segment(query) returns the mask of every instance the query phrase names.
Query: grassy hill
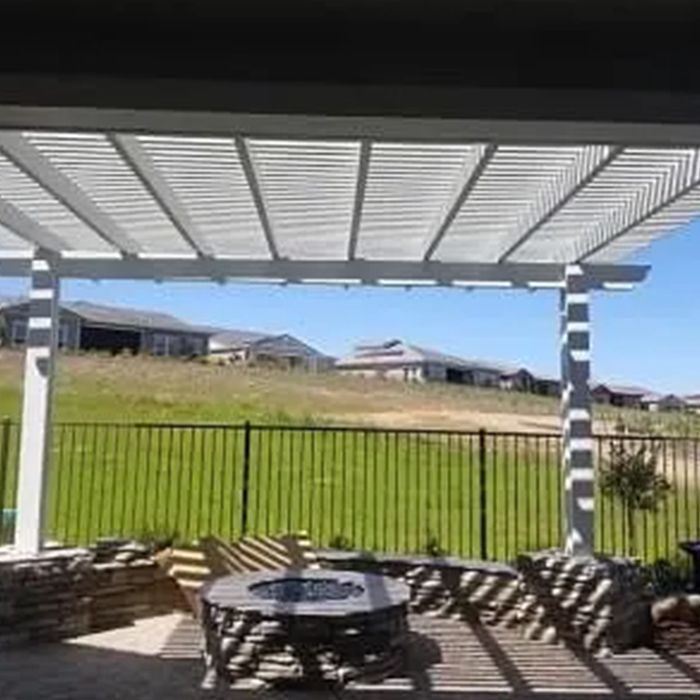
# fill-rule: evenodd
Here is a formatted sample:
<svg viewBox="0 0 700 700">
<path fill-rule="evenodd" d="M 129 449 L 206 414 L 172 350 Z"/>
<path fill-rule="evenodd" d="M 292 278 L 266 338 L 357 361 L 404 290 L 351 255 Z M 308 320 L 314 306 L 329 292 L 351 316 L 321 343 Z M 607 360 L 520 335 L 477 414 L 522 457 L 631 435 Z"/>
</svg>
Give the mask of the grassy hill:
<svg viewBox="0 0 700 700">
<path fill-rule="evenodd" d="M 59 356 L 56 390 L 56 421 L 238 422 L 371 425 L 387 427 L 497 430 L 535 432 L 556 432 L 559 428 L 559 403 L 557 399 L 516 393 L 457 386 L 405 384 L 391 381 L 266 369 L 212 366 L 172 359 L 85 354 Z M 0 354 L 0 415 L 19 418 L 23 355 L 19 351 L 3 350 Z M 652 416 L 636 411 L 626 411 L 625 420 L 643 432 L 695 433 L 700 422 L 696 417 Z M 610 429 L 619 413 L 598 408 L 596 416 L 598 430 Z"/>
<path fill-rule="evenodd" d="M 103 420 L 239 422 L 245 420 L 268 423 L 385 423 L 392 426 L 413 421 L 416 428 L 426 422 L 435 427 L 479 427 L 475 414 L 481 413 L 507 416 L 540 417 L 549 422 L 557 417 L 557 402 L 551 399 L 444 385 L 410 385 L 387 381 L 269 369 L 215 366 L 172 359 L 85 354 L 59 356 L 56 389 L 56 420 Z M 0 415 L 19 416 L 23 357 L 21 352 L 4 350 L 0 354 Z"/>
</svg>

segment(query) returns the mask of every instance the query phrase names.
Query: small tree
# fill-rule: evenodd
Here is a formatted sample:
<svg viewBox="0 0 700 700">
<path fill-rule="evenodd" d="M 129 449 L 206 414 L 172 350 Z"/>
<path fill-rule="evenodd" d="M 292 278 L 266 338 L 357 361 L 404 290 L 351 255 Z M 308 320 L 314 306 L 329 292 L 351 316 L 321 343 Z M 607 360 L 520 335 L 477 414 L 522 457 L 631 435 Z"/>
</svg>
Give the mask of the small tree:
<svg viewBox="0 0 700 700">
<path fill-rule="evenodd" d="M 609 462 L 601 467 L 600 486 L 603 493 L 617 499 L 621 503 L 627 522 L 629 544 L 628 553 L 633 557 L 636 553 L 636 540 L 635 513 L 645 511 L 654 512 L 667 496 L 672 487 L 666 478 L 658 472 L 658 449 L 646 444 L 633 448 L 627 447 L 622 440 L 611 443 Z"/>
</svg>

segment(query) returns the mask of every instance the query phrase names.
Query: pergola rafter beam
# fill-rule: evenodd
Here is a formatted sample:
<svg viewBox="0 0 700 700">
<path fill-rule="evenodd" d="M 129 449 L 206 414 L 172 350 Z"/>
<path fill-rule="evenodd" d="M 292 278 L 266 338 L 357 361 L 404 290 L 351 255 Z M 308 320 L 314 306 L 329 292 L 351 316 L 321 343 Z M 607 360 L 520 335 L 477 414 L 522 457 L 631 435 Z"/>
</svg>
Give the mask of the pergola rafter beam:
<svg viewBox="0 0 700 700">
<path fill-rule="evenodd" d="M 521 233 L 517 237 L 499 257 L 497 262 L 502 263 L 509 259 L 534 235 L 569 203 L 607 167 L 615 160 L 624 149 L 616 146 L 606 149 L 606 153 L 599 158 L 594 158 L 592 165 L 580 174 L 574 185 L 567 188 L 560 197 L 555 197 L 555 204 L 542 213 L 538 213 L 534 221 Z"/>
<path fill-rule="evenodd" d="M 425 261 L 431 260 L 453 221 L 457 216 L 496 152 L 497 146 L 489 144 L 484 147 L 480 156 L 474 165 L 463 174 L 465 178 L 444 215 L 439 222 L 434 230 L 429 236 L 429 242 L 423 257 Z"/>
<path fill-rule="evenodd" d="M 19 132 L 0 133 L 0 151 L 22 171 L 36 182 L 80 219 L 105 241 L 123 253 L 136 254 L 141 250 L 140 246 L 127 234 L 77 186 L 63 173 L 59 170 Z"/>
<path fill-rule="evenodd" d="M 246 141 L 243 137 L 235 136 L 235 143 L 239 159 L 251 193 L 254 202 L 269 252 L 272 259 L 279 259 L 279 254 L 273 228 L 260 184 L 258 174 Z"/>
<path fill-rule="evenodd" d="M 663 193 L 656 193 L 656 198 L 661 196 L 662 200 L 621 228 L 611 235 L 595 244 L 578 257 L 578 262 L 585 262 L 628 233 L 648 220 L 659 214 L 695 189 L 700 186 L 700 155 L 696 154 L 691 165 L 694 174 L 687 183 L 670 196 L 663 198 Z"/>
<path fill-rule="evenodd" d="M 355 259 L 359 232 L 364 204 L 366 186 L 369 172 L 372 144 L 367 140 L 362 140 L 360 147 L 360 152 L 358 162 L 356 185 L 352 218 L 348 247 L 348 259 L 351 260 Z"/>
<path fill-rule="evenodd" d="M 67 242 L 25 214 L 18 208 L 0 196 L 0 224 L 31 245 L 56 252 L 72 248 Z"/>
<path fill-rule="evenodd" d="M 213 250 L 198 230 L 185 208 L 172 191 L 166 180 L 160 173 L 147 152 L 142 146 L 136 137 L 122 134 L 110 134 L 108 138 L 122 159 L 142 184 L 156 203 L 190 247 L 200 256 L 209 256 L 213 254 Z"/>
</svg>

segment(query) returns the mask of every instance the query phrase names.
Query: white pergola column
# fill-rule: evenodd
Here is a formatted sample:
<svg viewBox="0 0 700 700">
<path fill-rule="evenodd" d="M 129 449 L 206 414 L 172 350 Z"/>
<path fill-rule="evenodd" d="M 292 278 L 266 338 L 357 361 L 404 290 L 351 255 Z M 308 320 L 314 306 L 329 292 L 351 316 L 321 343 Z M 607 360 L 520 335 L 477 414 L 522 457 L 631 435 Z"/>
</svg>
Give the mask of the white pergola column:
<svg viewBox="0 0 700 700">
<path fill-rule="evenodd" d="M 54 363 L 57 341 L 59 281 L 52 264 L 53 256 L 42 249 L 36 251 L 31 266 L 31 282 L 28 325 L 26 345 L 17 502 L 17 513 L 14 548 L 20 553 L 35 554 L 41 550 L 45 499 L 46 480 L 49 463 L 51 415 Z"/>
<path fill-rule="evenodd" d="M 574 555 L 592 554 L 594 535 L 594 482 L 591 402 L 589 381 L 590 371 L 589 291 L 586 277 L 580 265 L 567 265 L 564 274 L 564 284 L 560 298 L 561 324 L 561 377 L 563 456 L 565 512 L 566 516 L 565 535 L 565 552 Z"/>
</svg>

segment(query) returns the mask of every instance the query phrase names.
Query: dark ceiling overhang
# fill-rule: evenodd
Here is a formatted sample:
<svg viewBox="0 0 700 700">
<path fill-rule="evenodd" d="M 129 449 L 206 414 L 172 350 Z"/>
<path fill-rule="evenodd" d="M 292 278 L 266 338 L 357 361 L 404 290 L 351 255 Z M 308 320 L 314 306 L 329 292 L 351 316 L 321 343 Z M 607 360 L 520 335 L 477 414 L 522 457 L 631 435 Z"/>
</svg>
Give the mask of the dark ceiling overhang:
<svg viewBox="0 0 700 700">
<path fill-rule="evenodd" d="M 258 112 L 267 113 L 586 120 L 696 122 L 700 109 L 700 59 L 697 37 L 700 20 L 700 4 L 683 0 L 586 0 L 476 0 L 419 2 L 388 0 L 300 0 L 286 3 L 242 0 L 227 3 L 198 0 L 105 3 L 69 1 L 50 3 L 25 0 L 3 3 L 3 40 L 0 44 L 0 104 Z"/>
</svg>

